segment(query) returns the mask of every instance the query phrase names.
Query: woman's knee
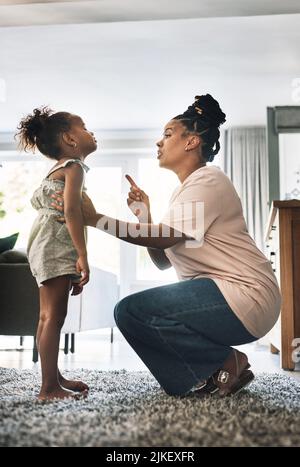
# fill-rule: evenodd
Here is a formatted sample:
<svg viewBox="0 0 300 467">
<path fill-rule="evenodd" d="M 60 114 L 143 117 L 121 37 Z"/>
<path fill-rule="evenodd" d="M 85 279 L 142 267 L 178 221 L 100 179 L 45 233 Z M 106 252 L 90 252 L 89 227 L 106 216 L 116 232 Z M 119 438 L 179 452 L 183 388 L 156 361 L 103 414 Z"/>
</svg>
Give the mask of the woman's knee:
<svg viewBox="0 0 300 467">
<path fill-rule="evenodd" d="M 128 297 L 125 297 L 117 303 L 114 309 L 114 318 L 116 323 L 118 327 L 122 327 L 123 324 L 127 321 L 128 311 Z"/>
<path fill-rule="evenodd" d="M 119 328 L 125 327 L 133 322 L 140 321 L 144 321 L 143 317 L 148 315 L 150 313 L 146 313 L 143 304 L 140 299 L 140 293 L 136 293 L 138 294 L 133 294 L 126 297 L 119 301 L 116 305 L 114 311 L 114 317 L 116 323 Z"/>
<path fill-rule="evenodd" d="M 152 303 L 149 297 L 148 291 L 138 292 L 139 293 L 132 294 L 124 298 L 117 303 L 114 310 L 114 315 L 116 323 L 118 327 L 125 326 L 129 323 L 136 322 L 143 322 L 143 323 L 151 321 L 152 311 Z"/>
</svg>

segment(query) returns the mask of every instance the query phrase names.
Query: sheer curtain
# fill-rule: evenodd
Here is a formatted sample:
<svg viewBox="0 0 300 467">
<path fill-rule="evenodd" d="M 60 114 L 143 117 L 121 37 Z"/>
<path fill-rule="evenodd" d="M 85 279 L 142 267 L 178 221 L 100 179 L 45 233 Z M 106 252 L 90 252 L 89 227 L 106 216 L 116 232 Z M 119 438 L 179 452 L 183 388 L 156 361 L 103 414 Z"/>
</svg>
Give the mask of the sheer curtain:
<svg viewBox="0 0 300 467">
<path fill-rule="evenodd" d="M 245 217 L 250 235 L 254 238 L 258 247 L 264 252 L 264 232 L 268 217 L 269 209 L 268 204 L 268 160 L 266 144 L 266 127 L 255 127 L 247 128 L 239 127 L 227 129 L 224 136 L 224 171 L 232 181 L 237 191 L 242 203 Z"/>
</svg>

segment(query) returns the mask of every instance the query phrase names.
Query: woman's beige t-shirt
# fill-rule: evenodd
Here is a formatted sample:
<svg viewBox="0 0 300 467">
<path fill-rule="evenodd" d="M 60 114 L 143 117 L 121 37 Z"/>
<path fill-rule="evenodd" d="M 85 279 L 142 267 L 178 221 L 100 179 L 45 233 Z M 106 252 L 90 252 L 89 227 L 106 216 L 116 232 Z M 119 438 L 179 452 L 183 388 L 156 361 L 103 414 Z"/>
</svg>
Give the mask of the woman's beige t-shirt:
<svg viewBox="0 0 300 467">
<path fill-rule="evenodd" d="M 257 247 L 255 243 L 248 233 L 240 199 L 230 179 L 217 166 L 205 166 L 194 171 L 172 195 L 168 211 L 162 220 L 162 224 L 169 226 L 195 240 L 185 240 L 164 251 L 174 267 L 180 280 L 186 280 L 200 278 L 211 278 L 215 282 L 232 310 L 251 334 L 256 337 L 262 337 L 272 328 L 279 316 L 281 301 L 281 297 L 277 281 L 269 261 Z"/>
</svg>

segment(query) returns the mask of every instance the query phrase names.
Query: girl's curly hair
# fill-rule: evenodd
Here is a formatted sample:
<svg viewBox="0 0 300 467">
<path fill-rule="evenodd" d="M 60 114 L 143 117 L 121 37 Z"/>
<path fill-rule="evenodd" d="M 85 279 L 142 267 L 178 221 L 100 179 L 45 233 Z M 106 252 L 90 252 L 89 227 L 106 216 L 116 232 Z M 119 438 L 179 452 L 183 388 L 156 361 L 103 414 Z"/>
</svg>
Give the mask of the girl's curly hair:
<svg viewBox="0 0 300 467">
<path fill-rule="evenodd" d="M 35 152 L 36 148 L 43 154 L 48 157 L 57 160 L 61 154 L 60 134 L 71 129 L 71 114 L 67 112 L 60 112 L 54 113 L 54 111 L 45 105 L 44 107 L 34 109 L 32 113 L 23 118 L 17 128 L 18 131 L 15 136 L 19 141 L 19 148 L 26 152 L 30 151 Z"/>
</svg>

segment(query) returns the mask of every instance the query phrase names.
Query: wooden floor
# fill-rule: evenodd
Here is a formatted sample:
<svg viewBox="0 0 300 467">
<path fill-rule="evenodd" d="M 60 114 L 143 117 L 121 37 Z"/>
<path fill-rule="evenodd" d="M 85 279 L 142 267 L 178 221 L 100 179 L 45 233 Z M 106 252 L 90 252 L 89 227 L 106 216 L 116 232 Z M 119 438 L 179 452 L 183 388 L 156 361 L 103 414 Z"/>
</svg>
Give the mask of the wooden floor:
<svg viewBox="0 0 300 467">
<path fill-rule="evenodd" d="M 110 344 L 110 329 L 77 334 L 75 342 L 75 354 L 64 355 L 63 349 L 60 351 L 59 364 L 61 369 L 71 369 L 80 368 L 106 370 L 110 370 L 125 369 L 131 371 L 146 370 L 145 366 L 139 358 L 130 347 L 116 328 L 114 328 L 114 342 Z M 33 364 L 32 359 L 32 348 L 33 338 L 29 337 L 25 337 L 23 350 L 19 346 L 19 337 L 12 337 L 0 336 L 0 367 L 23 369 L 39 369 L 39 364 Z M 300 380 L 300 364 L 297 365 L 297 370 L 292 372 L 285 371 L 280 369 L 280 359 L 279 355 L 274 355 L 270 353 L 268 347 L 260 345 L 257 343 L 242 346 L 238 349 L 247 353 L 253 371 L 256 373 L 264 372 L 271 373 L 279 372 L 296 378 Z M 63 348 L 64 339 L 60 342 Z"/>
</svg>

